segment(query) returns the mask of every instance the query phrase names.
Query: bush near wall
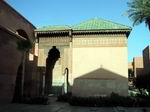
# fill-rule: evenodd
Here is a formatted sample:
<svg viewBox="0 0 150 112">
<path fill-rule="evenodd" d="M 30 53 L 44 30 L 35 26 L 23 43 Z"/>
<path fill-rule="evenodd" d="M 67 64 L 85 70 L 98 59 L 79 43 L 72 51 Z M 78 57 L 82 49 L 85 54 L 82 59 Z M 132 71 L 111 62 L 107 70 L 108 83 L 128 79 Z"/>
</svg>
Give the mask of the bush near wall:
<svg viewBox="0 0 150 112">
<path fill-rule="evenodd" d="M 141 91 L 141 89 L 146 89 L 147 90 L 149 94 L 148 94 L 150 97 L 150 74 L 142 74 L 138 76 L 137 77 L 134 83 L 135 83 L 136 88 L 140 90 L 140 93 Z M 142 94 L 143 93 L 141 93 L 141 94 Z"/>
<path fill-rule="evenodd" d="M 149 107 L 150 105 L 150 99 L 148 98 L 145 99 L 136 97 L 126 97 L 120 96 L 114 93 L 113 93 L 108 97 L 78 97 L 67 95 L 67 94 L 59 96 L 58 99 L 58 101 L 64 101 L 69 102 L 70 105 L 75 106 L 81 106 L 96 107 L 114 107 L 118 106 L 129 107 Z"/>
<path fill-rule="evenodd" d="M 70 93 L 65 93 L 67 94 L 60 95 L 57 97 L 57 101 L 64 102 L 69 102 L 70 98 L 71 100 L 72 94 Z"/>
<path fill-rule="evenodd" d="M 84 97 L 85 98 L 81 97 L 72 97 L 69 102 L 71 104 L 69 105 L 80 106 L 88 106 L 103 107 L 109 107 L 120 106 L 129 107 L 127 106 L 132 106 L 134 103 L 135 102 L 134 99 L 133 99 L 129 97 L 123 97 L 116 94 L 113 94 L 109 97 L 86 97 L 88 98 Z"/>
</svg>

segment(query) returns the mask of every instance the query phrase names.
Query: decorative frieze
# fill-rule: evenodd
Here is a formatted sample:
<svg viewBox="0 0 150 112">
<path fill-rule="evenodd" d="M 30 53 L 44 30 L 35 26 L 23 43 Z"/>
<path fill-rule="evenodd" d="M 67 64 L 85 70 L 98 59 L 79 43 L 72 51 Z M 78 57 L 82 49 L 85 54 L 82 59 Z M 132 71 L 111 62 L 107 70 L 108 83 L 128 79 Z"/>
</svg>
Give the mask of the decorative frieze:
<svg viewBox="0 0 150 112">
<path fill-rule="evenodd" d="M 71 38 L 69 37 L 41 37 L 43 38 L 39 38 L 39 46 L 43 45 L 47 46 L 45 45 L 57 45 L 55 46 L 60 45 L 69 45 L 69 43 L 71 40 Z"/>
<path fill-rule="evenodd" d="M 74 37 L 73 40 L 73 47 L 104 47 L 102 46 L 106 47 L 104 46 L 108 47 L 107 46 L 109 47 L 113 46 L 111 47 L 116 46 L 127 46 L 127 38 L 124 36 L 116 36 L 118 37 L 114 36 L 91 36 L 86 38 L 83 36 L 81 37 Z"/>
</svg>

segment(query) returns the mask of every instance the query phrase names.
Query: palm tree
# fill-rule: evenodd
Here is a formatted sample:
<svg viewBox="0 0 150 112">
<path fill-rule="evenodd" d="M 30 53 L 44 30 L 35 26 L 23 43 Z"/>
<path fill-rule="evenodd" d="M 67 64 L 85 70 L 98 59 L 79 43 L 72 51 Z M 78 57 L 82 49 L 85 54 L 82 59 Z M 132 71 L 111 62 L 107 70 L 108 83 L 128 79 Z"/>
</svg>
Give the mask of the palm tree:
<svg viewBox="0 0 150 112">
<path fill-rule="evenodd" d="M 24 79 L 25 65 L 25 63 L 26 55 L 30 48 L 31 50 L 32 46 L 32 42 L 31 44 L 30 40 L 26 39 L 27 40 L 18 40 L 17 43 L 17 49 L 21 52 L 22 52 L 21 62 L 18 68 L 18 70 L 16 80 L 15 89 L 14 93 L 13 102 L 21 102 L 23 94 Z"/>
<path fill-rule="evenodd" d="M 131 2 L 128 2 L 129 9 L 128 12 L 128 17 L 131 18 L 132 22 L 133 20 L 133 25 L 137 25 L 143 22 L 145 22 L 145 23 L 149 30 L 150 30 L 150 0 L 131 0 Z"/>
</svg>

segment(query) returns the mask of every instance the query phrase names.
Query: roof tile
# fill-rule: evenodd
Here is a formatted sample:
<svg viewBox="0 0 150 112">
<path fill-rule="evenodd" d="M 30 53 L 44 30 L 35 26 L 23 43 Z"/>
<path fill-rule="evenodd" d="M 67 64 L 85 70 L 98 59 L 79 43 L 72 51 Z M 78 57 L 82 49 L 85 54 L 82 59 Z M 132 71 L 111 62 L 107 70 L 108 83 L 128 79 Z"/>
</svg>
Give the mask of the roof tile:
<svg viewBox="0 0 150 112">
<path fill-rule="evenodd" d="M 91 19 L 80 23 L 72 26 L 72 29 L 75 30 L 90 30 L 105 29 L 131 29 L 131 27 L 117 23 L 110 21 L 97 18 L 93 19 Z"/>
<path fill-rule="evenodd" d="M 77 30 L 94 30 L 109 29 L 131 29 L 131 27 L 117 23 L 110 21 L 98 18 L 93 18 L 95 19 L 92 19 L 82 22 L 81 23 L 70 26 L 66 25 L 60 26 L 47 26 L 40 28 L 39 28 L 35 31 L 40 31 L 55 30 L 70 30 L 68 29 Z"/>
</svg>

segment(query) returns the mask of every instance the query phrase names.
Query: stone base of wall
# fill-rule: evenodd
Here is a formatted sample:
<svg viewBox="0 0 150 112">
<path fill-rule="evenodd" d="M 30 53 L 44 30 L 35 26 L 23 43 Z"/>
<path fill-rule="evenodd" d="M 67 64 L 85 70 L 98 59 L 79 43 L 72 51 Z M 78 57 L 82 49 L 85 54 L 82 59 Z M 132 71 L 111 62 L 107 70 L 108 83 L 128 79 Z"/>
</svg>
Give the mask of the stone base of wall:
<svg viewBox="0 0 150 112">
<path fill-rule="evenodd" d="M 88 79 L 75 79 L 73 86 L 72 91 L 73 96 L 85 97 L 89 97 L 93 96 L 91 97 L 102 96 L 108 96 L 112 93 L 116 93 L 122 96 L 127 96 L 128 94 L 128 88 L 127 81 L 125 80 L 110 80 Z"/>
</svg>

